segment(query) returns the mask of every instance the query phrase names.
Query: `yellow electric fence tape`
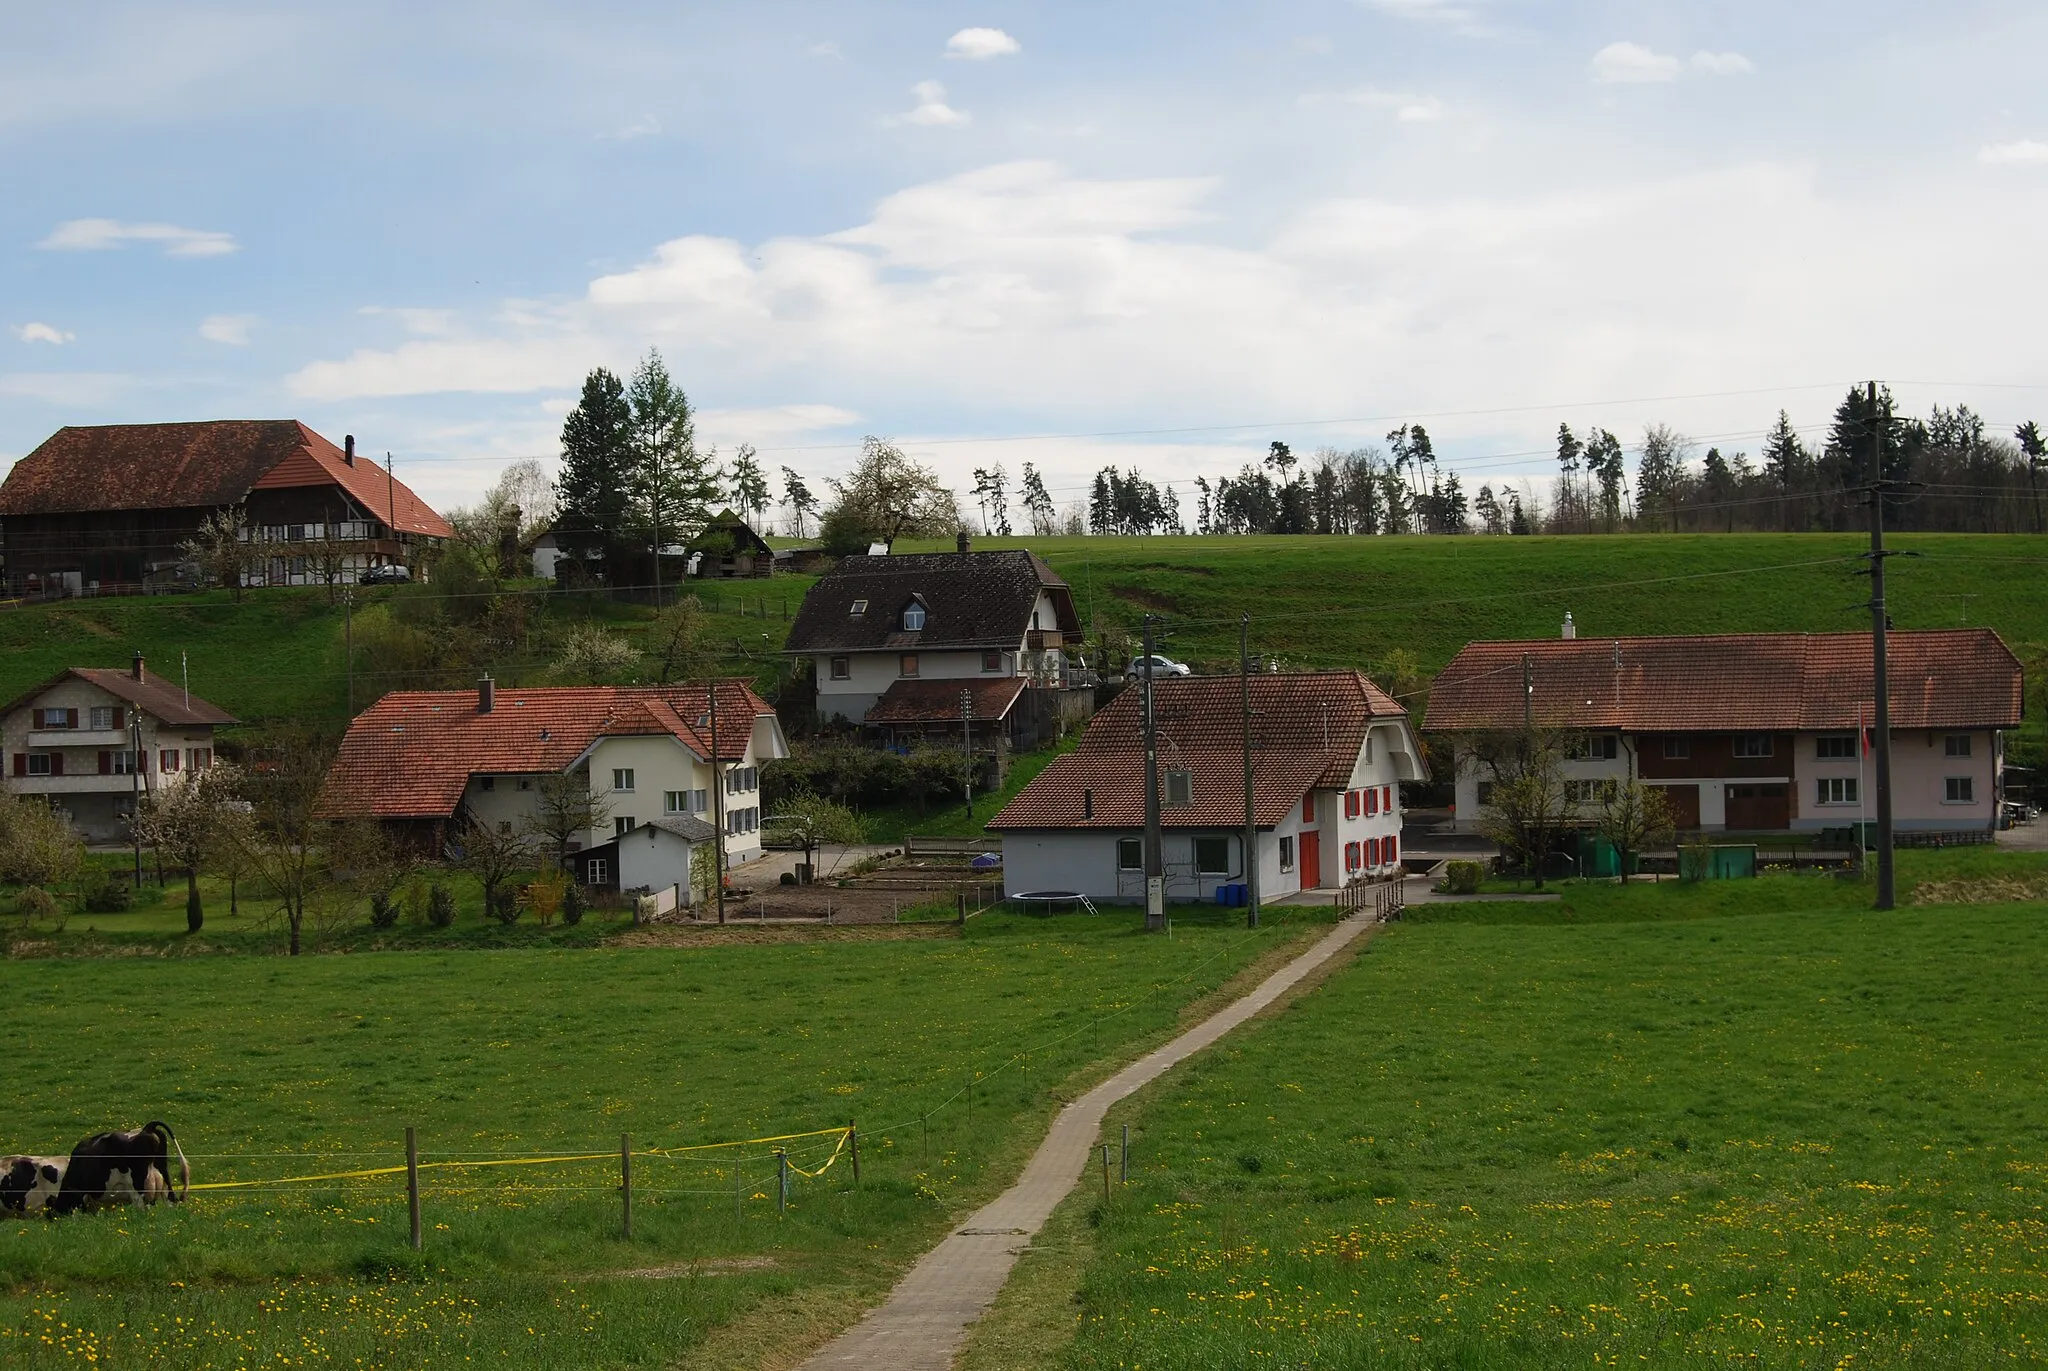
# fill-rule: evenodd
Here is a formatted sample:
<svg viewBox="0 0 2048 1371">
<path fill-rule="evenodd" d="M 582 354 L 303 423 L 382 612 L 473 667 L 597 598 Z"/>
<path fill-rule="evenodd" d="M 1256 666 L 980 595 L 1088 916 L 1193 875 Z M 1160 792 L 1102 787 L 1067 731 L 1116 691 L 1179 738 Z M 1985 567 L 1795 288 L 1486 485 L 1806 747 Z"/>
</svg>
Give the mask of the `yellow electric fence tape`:
<svg viewBox="0 0 2048 1371">
<path fill-rule="evenodd" d="M 844 1126 L 799 1133 L 683 1147 L 634 1150 L 632 1156 L 672 1158 L 694 1153 L 836 1135 L 840 1142 L 826 1163 L 813 1172 L 791 1166 L 805 1176 L 817 1176 L 829 1167 L 845 1146 L 851 1130 Z M 399 1165 L 320 1174 L 268 1179 L 200 1183 L 189 1186 L 190 1192 L 282 1186 L 406 1174 L 408 1167 Z M 561 1163 L 617 1159 L 619 1152 L 615 1151 L 540 1157 L 421 1162 L 418 1170 L 550 1165 Z"/>
<path fill-rule="evenodd" d="M 832 1166 L 847 1145 L 852 1129 L 840 1129 L 838 1142 L 828 1159 L 815 1170 L 806 1170 L 792 1161 L 788 1163 L 791 1169 L 801 1175 L 814 1178 L 821 1175 Z"/>
</svg>

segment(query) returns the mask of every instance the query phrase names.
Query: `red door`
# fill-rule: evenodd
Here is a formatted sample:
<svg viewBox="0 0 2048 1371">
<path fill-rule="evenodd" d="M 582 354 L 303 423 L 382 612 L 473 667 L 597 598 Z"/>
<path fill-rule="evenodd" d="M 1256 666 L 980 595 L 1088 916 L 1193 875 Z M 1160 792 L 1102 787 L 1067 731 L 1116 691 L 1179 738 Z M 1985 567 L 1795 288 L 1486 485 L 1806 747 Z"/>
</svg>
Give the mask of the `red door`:
<svg viewBox="0 0 2048 1371">
<path fill-rule="evenodd" d="M 1312 889 L 1322 885 L 1320 858 L 1319 831 L 1303 831 L 1300 837 L 1300 885 L 1302 889 Z"/>
</svg>

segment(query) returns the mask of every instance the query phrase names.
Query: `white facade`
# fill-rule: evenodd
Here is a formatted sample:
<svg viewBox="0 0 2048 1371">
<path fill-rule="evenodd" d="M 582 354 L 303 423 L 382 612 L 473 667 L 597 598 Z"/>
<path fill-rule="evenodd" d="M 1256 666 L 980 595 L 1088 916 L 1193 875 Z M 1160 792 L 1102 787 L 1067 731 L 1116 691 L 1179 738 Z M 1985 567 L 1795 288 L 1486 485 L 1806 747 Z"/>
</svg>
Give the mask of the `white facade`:
<svg viewBox="0 0 2048 1371">
<path fill-rule="evenodd" d="M 1058 630 L 1058 618 L 1051 594 L 1041 590 L 1033 610 L 1031 624 L 1013 645 L 971 650 L 924 650 L 914 647 L 813 653 L 820 719 L 860 723 L 882 695 L 899 680 L 1028 677 L 1034 685 L 1059 686 L 1065 683 L 1065 658 L 1059 647 L 1033 647 L 1034 635 Z M 897 614 L 901 606 L 869 606 L 870 614 Z"/>
<path fill-rule="evenodd" d="M 15 793 L 45 796 L 90 842 L 127 840 L 136 796 L 181 784 L 190 774 L 213 764 L 213 725 L 170 723 L 87 679 L 69 675 L 20 704 L 0 720 L 0 749 L 5 751 L 5 785 Z M 139 762 L 133 724 L 140 722 Z"/>
</svg>

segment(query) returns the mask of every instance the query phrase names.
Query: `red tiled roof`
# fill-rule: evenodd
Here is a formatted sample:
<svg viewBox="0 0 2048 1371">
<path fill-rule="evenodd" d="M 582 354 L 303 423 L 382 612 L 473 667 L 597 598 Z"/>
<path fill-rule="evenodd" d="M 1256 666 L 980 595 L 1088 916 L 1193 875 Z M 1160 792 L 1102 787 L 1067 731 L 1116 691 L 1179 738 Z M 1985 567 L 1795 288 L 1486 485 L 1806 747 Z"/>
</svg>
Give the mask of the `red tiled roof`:
<svg viewBox="0 0 2048 1371">
<path fill-rule="evenodd" d="M 865 716 L 869 724 L 957 723 L 961 722 L 961 693 L 968 692 L 972 702 L 972 719 L 976 722 L 994 722 L 1005 718 L 1027 685 L 1024 677 L 1011 676 L 986 679 L 969 678 L 898 680 L 889 687 Z"/>
<path fill-rule="evenodd" d="M 0 718 L 32 703 L 64 679 L 77 678 L 94 684 L 163 722 L 175 725 L 227 725 L 240 722 L 227 712 L 197 696 L 188 697 L 182 686 L 145 669 L 143 680 L 137 680 L 128 668 L 69 668 L 0 708 Z"/>
<path fill-rule="evenodd" d="M 352 722 L 327 777 L 319 808 L 320 817 L 442 817 L 454 814 L 472 774 L 541 774 L 561 772 L 601 736 L 672 735 L 700 757 L 710 756 L 706 685 L 663 687 L 580 687 L 496 690 L 493 711 L 479 714 L 476 691 L 389 693 Z M 718 682 L 719 759 L 734 762 L 745 756 L 755 717 L 774 714 L 771 707 L 742 682 Z"/>
<path fill-rule="evenodd" d="M 337 484 L 377 517 L 389 522 L 395 498 L 398 529 L 438 537 L 450 536 L 448 524 L 402 483 L 388 482 L 383 470 L 363 456 L 351 467 L 340 449 L 300 422 L 292 420 L 225 420 L 204 422 L 65 427 L 15 463 L 0 487 L 0 514 L 17 515 L 142 509 L 209 508 L 237 504 L 254 489 Z"/>
<path fill-rule="evenodd" d="M 1869 717 L 1873 681 L 1869 634 L 1787 634 L 1555 639 L 1469 643 L 1444 669 L 1432 686 L 1425 727 L 1433 731 L 1513 729 L 1523 724 L 1522 662 L 1526 654 L 1533 670 L 1532 718 L 1540 727 L 1685 732 L 1850 729 Z M 1893 632 L 1888 637 L 1891 726 L 1906 729 L 2018 726 L 2022 708 L 2022 672 L 2017 658 L 1990 628 Z"/>
<path fill-rule="evenodd" d="M 1250 677 L 1255 822 L 1264 827 L 1279 823 L 1310 789 L 1342 789 L 1348 782 L 1371 724 L 1407 718 L 1404 708 L 1356 671 L 1262 675 Z M 1128 687 L 1095 716 L 1076 751 L 1053 762 L 987 825 L 991 830 L 1061 828 L 1129 829 L 1143 824 L 1142 690 Z M 1237 827 L 1243 823 L 1243 760 L 1240 685 L 1237 677 L 1189 677 L 1158 680 L 1154 690 L 1160 769 L 1190 771 L 1194 803 L 1162 809 L 1162 824 L 1169 828 Z M 1093 818 L 1087 817 L 1083 791 L 1092 792 Z"/>
</svg>

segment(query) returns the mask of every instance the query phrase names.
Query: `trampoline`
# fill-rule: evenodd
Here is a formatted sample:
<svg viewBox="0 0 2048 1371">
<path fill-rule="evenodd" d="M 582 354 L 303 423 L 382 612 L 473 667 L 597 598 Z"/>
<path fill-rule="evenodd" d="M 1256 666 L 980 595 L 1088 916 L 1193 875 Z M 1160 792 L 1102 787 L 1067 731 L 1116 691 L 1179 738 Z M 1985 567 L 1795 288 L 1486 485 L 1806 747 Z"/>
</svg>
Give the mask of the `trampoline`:
<svg viewBox="0 0 2048 1371">
<path fill-rule="evenodd" d="M 1009 902 L 1021 905 L 1038 913 L 1045 914 L 1054 913 L 1057 906 L 1080 907 L 1092 915 L 1099 912 L 1087 896 L 1083 893 L 1071 891 L 1034 891 L 1009 894 L 1005 897 Z"/>
</svg>

